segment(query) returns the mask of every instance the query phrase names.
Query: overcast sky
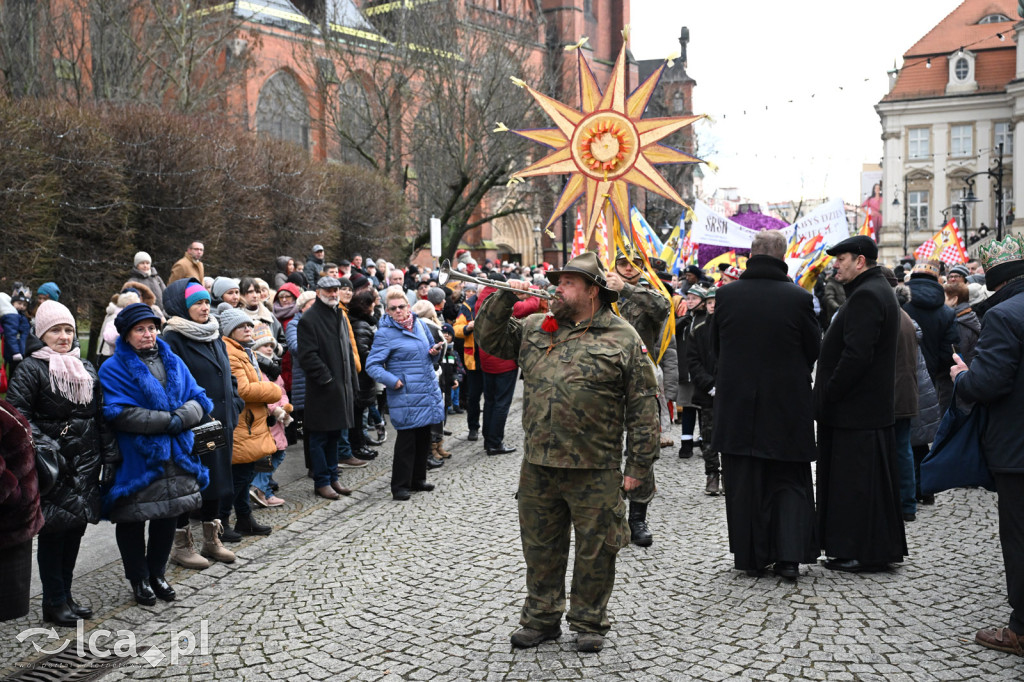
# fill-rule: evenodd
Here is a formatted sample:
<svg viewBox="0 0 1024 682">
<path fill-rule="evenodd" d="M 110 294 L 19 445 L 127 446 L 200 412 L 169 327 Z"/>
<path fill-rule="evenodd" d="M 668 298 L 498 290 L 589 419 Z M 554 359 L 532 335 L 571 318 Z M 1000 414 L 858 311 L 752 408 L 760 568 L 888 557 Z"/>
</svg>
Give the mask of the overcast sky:
<svg viewBox="0 0 1024 682">
<path fill-rule="evenodd" d="M 678 49 L 679 29 L 685 24 L 690 30 L 687 73 L 698 82 L 694 92 L 694 113 L 709 113 L 715 121 L 697 123 L 702 155 L 718 164 L 718 174 L 706 170 L 705 188 L 738 187 L 743 195 L 760 202 L 829 197 L 859 203 L 860 172 L 863 163 L 879 163 L 882 155 L 881 126 L 873 107 L 888 91 L 887 74 L 897 59 L 962 1 L 958 0 L 863 0 L 857 3 L 815 0 L 692 2 L 688 0 L 632 0 L 630 46 L 636 59 L 663 58 Z"/>
</svg>

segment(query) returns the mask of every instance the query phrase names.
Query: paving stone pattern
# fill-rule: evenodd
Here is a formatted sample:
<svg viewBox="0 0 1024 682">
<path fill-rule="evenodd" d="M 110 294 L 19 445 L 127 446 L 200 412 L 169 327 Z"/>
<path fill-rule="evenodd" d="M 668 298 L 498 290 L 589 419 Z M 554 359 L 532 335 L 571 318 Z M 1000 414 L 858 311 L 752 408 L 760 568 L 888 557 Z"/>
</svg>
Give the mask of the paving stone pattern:
<svg viewBox="0 0 1024 682">
<path fill-rule="evenodd" d="M 659 492 L 648 513 L 655 540 L 651 549 L 627 548 L 619 554 L 617 583 L 610 605 L 612 627 L 605 650 L 598 654 L 578 654 L 572 632 L 532 650 L 512 650 L 508 637 L 518 624 L 524 577 L 514 496 L 521 454 L 487 457 L 480 442 L 467 442 L 464 416 L 451 417 L 453 459 L 429 476 L 438 488 L 404 503 L 391 501 L 388 487 L 393 431 L 379 458 L 366 468 L 344 472 L 343 483 L 357 489 L 353 496 L 333 503 L 312 496 L 312 483 L 301 474 L 281 489 L 285 509 L 258 511 L 259 520 L 276 524 L 272 536 L 242 542 L 235 565 L 217 564 L 203 571 L 168 570 L 179 600 L 142 608 L 133 603 L 112 541 L 107 563 L 76 578 L 76 595 L 98 612 L 85 631 L 131 629 L 140 643 L 169 654 L 171 632 L 189 630 L 197 635 L 206 620 L 209 652 L 116 670 L 103 679 L 205 680 L 209 679 L 366 680 L 879 680 L 1018 680 L 1024 678 L 1024 659 L 984 649 L 972 642 L 976 628 L 1005 624 L 1008 610 L 997 530 L 995 495 L 979 489 L 940 494 L 936 506 L 920 508 L 917 521 L 906 525 L 911 554 L 903 565 L 888 573 L 856 576 L 805 566 L 796 585 L 773 576 L 751 578 L 731 569 L 722 497 L 705 497 L 702 459 L 681 460 L 667 447 L 657 465 Z M 23 629 L 41 625 L 38 595 L 28 617 L 0 625 L 0 675 L 8 674 L 38 657 L 30 643 L 15 639 Z M 518 395 L 507 428 L 508 443 L 521 442 Z M 301 448 L 288 454 L 301 467 Z"/>
</svg>

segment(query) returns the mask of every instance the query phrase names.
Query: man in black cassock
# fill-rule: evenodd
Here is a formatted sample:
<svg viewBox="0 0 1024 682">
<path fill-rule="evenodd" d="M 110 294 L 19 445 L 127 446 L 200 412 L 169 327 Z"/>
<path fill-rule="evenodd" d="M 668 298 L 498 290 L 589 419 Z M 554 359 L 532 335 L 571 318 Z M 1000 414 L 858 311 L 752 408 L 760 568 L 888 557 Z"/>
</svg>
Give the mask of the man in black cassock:
<svg viewBox="0 0 1024 682">
<path fill-rule="evenodd" d="M 870 237 L 860 235 L 845 239 L 826 251 L 835 258 L 836 278 L 843 284 L 847 299 L 834 318 L 822 341 L 814 392 L 820 454 L 817 469 L 818 516 L 821 545 L 828 558 L 826 568 L 851 572 L 885 570 L 890 563 L 901 562 L 907 551 L 901 508 L 894 431 L 895 416 L 894 396 L 896 352 L 900 320 L 899 307 L 892 290 L 876 262 L 878 248 Z"/>
<path fill-rule="evenodd" d="M 811 464 L 817 454 L 814 441 L 811 372 L 819 351 L 820 333 L 814 313 L 811 295 L 788 279 L 784 256 L 787 239 L 777 231 L 764 231 L 755 236 L 747 266 L 740 279 L 718 290 L 716 313 L 711 319 L 712 341 L 719 357 L 715 387 L 713 448 L 721 453 L 729 541 L 736 568 L 755 576 L 773 563 L 775 574 L 794 580 L 799 576 L 799 563 L 814 563 L 820 554 L 815 535 L 815 516 Z"/>
</svg>

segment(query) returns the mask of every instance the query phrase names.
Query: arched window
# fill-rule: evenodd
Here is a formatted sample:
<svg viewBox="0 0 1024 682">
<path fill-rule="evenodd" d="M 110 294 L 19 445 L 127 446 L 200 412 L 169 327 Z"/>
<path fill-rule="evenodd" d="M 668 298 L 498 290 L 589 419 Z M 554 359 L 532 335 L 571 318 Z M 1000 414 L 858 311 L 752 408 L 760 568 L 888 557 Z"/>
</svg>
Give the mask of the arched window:
<svg viewBox="0 0 1024 682">
<path fill-rule="evenodd" d="M 372 153 L 371 147 L 373 134 L 372 113 L 365 90 L 356 78 L 350 78 L 343 83 L 339 89 L 339 103 L 336 127 L 339 143 L 341 160 L 350 163 L 368 163 L 360 150 L 368 154 Z"/>
<path fill-rule="evenodd" d="M 982 18 L 977 24 L 981 24 L 1000 23 L 1013 21 L 1008 17 L 1000 13 L 993 13 L 995 14 L 990 14 Z"/>
<path fill-rule="evenodd" d="M 310 114 L 305 96 L 294 76 L 282 70 L 268 79 L 260 91 L 257 109 L 257 132 L 292 142 L 308 150 L 309 144 Z"/>
<path fill-rule="evenodd" d="M 684 95 L 680 92 L 677 92 L 673 97 L 672 104 L 672 109 L 673 113 L 682 113 L 685 109 Z"/>
</svg>

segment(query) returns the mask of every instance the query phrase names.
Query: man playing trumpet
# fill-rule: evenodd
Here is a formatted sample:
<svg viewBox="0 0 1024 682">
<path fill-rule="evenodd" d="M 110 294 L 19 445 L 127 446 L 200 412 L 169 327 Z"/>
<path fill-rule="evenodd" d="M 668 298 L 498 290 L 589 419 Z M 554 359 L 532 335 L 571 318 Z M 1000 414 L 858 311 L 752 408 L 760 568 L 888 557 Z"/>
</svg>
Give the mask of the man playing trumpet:
<svg viewBox="0 0 1024 682">
<path fill-rule="evenodd" d="M 561 636 L 561 619 L 565 606 L 565 578 L 572 527 L 577 535 L 568 624 L 578 634 L 577 647 L 579 651 L 600 651 L 610 625 L 606 611 L 614 580 L 616 555 L 630 540 L 624 492 L 636 489 L 649 475 L 660 441 L 655 370 L 636 331 L 609 308 L 620 296 L 608 286 L 603 268 L 595 254 L 589 251 L 569 261 L 564 268 L 546 274 L 558 290 L 548 315 L 534 315 L 518 321 L 511 316 L 513 304 L 528 295 L 526 281 L 508 281 L 508 289 L 491 296 L 480 310 L 476 322 L 476 339 L 484 350 L 500 358 L 517 359 L 524 376 L 523 422 L 525 439 L 518 494 L 522 544 L 527 567 L 527 595 L 520 618 L 521 627 L 510 636 L 513 645 L 524 649 Z M 622 472 L 622 431 L 626 431 L 626 466 Z"/>
</svg>

